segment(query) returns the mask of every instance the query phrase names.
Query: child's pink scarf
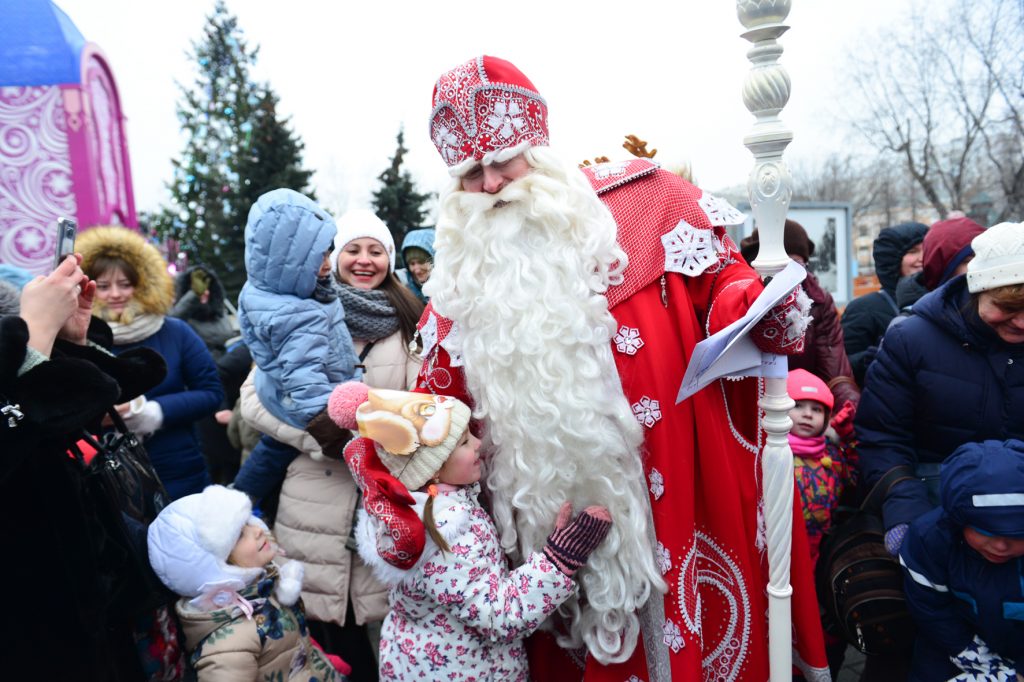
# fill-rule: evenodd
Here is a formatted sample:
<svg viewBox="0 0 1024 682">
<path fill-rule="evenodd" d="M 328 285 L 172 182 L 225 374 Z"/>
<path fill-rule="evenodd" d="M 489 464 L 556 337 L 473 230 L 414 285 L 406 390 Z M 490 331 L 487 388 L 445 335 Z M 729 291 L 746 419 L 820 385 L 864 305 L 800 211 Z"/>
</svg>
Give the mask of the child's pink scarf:
<svg viewBox="0 0 1024 682">
<path fill-rule="evenodd" d="M 791 449 L 794 455 L 804 458 L 817 460 L 822 458 L 825 454 L 825 435 L 813 437 L 803 437 L 790 433 L 788 436 Z"/>
</svg>

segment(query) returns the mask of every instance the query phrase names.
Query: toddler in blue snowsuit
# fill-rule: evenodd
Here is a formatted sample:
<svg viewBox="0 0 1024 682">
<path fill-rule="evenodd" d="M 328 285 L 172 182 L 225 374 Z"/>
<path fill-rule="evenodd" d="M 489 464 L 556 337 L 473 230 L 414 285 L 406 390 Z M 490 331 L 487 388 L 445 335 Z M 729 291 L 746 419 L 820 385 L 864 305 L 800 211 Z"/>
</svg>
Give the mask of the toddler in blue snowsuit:
<svg viewBox="0 0 1024 682">
<path fill-rule="evenodd" d="M 239 320 L 242 336 L 257 366 L 254 381 L 260 403 L 278 420 L 313 434 L 328 455 L 339 457 L 344 442 L 329 443 L 315 424 L 334 432 L 338 431 L 325 412 L 328 399 L 335 385 L 360 377 L 350 335 L 344 320 L 344 311 L 331 282 L 329 255 L 336 232 L 335 223 L 324 210 L 306 196 L 286 188 L 264 193 L 251 208 L 245 231 L 245 262 L 248 279 L 239 296 Z M 299 451 L 265 435 L 245 462 L 233 485 L 259 501 L 281 482 L 289 465 Z"/>
<path fill-rule="evenodd" d="M 1016 682 L 1024 677 L 1024 630 L 1024 442 L 1018 440 L 990 441 L 961 445 L 942 466 L 940 488 L 942 505 L 912 523 L 900 550 L 908 604 L 919 628 L 910 679 L 917 681 L 974 680 Z"/>
</svg>

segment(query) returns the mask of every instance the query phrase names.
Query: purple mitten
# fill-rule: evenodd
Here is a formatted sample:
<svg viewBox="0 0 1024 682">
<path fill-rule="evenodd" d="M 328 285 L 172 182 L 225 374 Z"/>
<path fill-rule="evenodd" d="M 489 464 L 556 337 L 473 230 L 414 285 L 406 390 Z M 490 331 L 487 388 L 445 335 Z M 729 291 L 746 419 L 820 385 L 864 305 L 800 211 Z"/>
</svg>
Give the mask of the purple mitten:
<svg viewBox="0 0 1024 682">
<path fill-rule="evenodd" d="M 606 508 L 598 506 L 589 506 L 569 522 L 572 510 L 570 502 L 565 502 L 560 511 L 554 529 L 542 551 L 548 559 L 566 575 L 572 577 L 586 562 L 589 556 L 605 538 L 611 528 L 612 520 Z"/>
</svg>

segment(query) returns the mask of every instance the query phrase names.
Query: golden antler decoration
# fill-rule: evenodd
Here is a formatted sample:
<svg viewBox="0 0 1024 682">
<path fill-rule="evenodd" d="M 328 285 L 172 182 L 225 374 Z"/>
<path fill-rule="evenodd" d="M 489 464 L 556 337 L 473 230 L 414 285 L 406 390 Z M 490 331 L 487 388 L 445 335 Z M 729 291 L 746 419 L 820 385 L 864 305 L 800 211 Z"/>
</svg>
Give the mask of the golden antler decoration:
<svg viewBox="0 0 1024 682">
<path fill-rule="evenodd" d="M 646 148 L 648 142 L 640 139 L 635 135 L 631 134 L 625 136 L 626 141 L 622 146 L 633 155 L 640 158 L 653 158 L 657 152 L 657 148 L 649 151 Z"/>
</svg>

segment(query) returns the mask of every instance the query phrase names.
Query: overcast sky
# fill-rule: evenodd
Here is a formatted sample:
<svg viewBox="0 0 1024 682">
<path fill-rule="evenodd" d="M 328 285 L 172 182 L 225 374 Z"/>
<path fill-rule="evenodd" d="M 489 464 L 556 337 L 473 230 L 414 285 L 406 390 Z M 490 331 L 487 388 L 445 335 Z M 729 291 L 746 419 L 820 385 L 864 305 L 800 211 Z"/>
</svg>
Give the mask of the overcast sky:
<svg viewBox="0 0 1024 682">
<path fill-rule="evenodd" d="M 268 81 L 280 97 L 280 109 L 306 144 L 305 164 L 316 172 L 313 182 L 320 201 L 331 210 L 368 206 L 379 175 L 393 153 L 398 126 L 405 124 L 408 166 L 422 190 L 436 191 L 445 185 L 446 171 L 426 133 L 433 84 L 442 71 L 482 53 L 508 58 L 525 72 L 549 102 L 551 141 L 568 159 L 579 160 L 603 154 L 622 159 L 621 137 L 636 133 L 659 150 L 657 160 L 669 165 L 688 159 L 701 185 L 714 189 L 744 183 L 753 160 L 741 141 L 754 122 L 738 94 L 749 65 L 733 0 L 635 0 L 628 2 L 529 0 L 479 2 L 258 0 L 227 0 L 251 46 L 261 46 L 255 77 Z M 136 202 L 139 210 L 151 210 L 170 199 L 165 185 L 184 142 L 174 111 L 180 93 L 175 83 L 192 84 L 196 66 L 186 57 L 191 41 L 199 38 L 213 0 L 56 0 L 88 40 L 99 45 L 113 66 L 126 115 Z M 872 39 L 878 28 L 898 21 L 910 0 L 794 0 L 782 46 L 793 89 L 782 119 L 796 132 L 786 158 L 796 161 L 850 145 L 835 119 L 849 50 L 885 50 Z"/>
</svg>

